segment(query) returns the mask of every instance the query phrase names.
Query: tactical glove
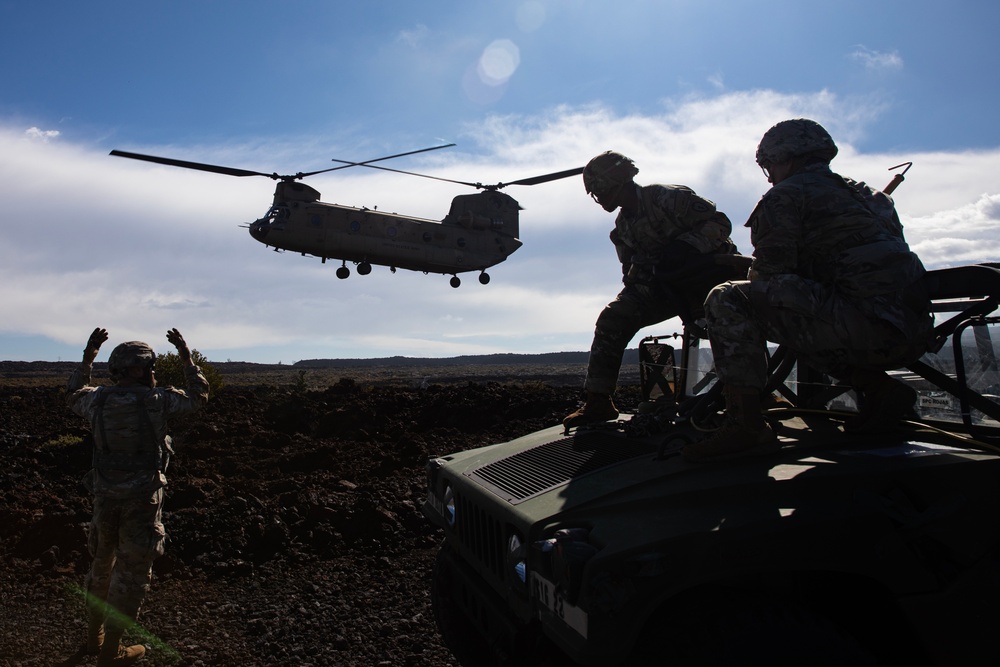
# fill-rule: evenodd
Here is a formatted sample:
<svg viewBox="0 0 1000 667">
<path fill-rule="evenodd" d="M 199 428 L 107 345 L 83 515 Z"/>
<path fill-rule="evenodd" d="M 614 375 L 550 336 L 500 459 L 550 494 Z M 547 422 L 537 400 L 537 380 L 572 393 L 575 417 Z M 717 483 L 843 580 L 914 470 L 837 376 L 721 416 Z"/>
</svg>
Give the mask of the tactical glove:
<svg viewBox="0 0 1000 667">
<path fill-rule="evenodd" d="M 166 335 L 167 339 L 177 350 L 178 355 L 182 362 L 187 363 L 191 363 L 192 360 L 190 351 L 180 332 L 175 327 L 174 329 L 169 330 Z"/>
<path fill-rule="evenodd" d="M 90 363 L 95 359 L 102 344 L 108 340 L 109 335 L 106 329 L 99 328 L 94 329 L 88 340 L 84 353 L 84 361 Z"/>
</svg>

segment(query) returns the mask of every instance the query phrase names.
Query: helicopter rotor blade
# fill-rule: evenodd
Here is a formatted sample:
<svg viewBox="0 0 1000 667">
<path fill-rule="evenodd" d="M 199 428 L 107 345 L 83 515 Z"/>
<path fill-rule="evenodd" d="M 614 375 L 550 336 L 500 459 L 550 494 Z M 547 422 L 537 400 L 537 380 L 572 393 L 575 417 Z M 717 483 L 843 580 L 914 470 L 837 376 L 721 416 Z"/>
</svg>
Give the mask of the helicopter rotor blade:
<svg viewBox="0 0 1000 667">
<path fill-rule="evenodd" d="M 342 163 L 342 165 L 333 169 L 342 169 L 354 166 L 366 166 L 372 163 L 379 162 L 400 157 L 456 146 L 453 142 L 445 145 L 436 146 L 397 154 L 360 162 L 350 162 L 333 159 L 334 162 Z"/>
<path fill-rule="evenodd" d="M 274 173 L 270 174 L 247 170 L 167 158 L 140 154 L 116 150 L 112 150 L 109 155 L 156 163 L 164 165 L 204 171 L 221 174 L 241 177 L 248 176 L 262 176 L 276 180 L 281 177 Z"/>
<path fill-rule="evenodd" d="M 314 172 L 303 174 L 301 176 L 310 176 L 315 174 L 322 173 L 344 169 L 355 166 L 369 166 L 373 163 L 396 158 L 440 149 L 455 146 L 454 142 L 448 144 L 421 149 L 359 162 L 353 162 L 335 159 L 331 160 L 340 164 L 340 166 Z M 397 171 L 382 167 L 371 167 L 374 168 L 379 168 L 390 171 Z"/>
<path fill-rule="evenodd" d="M 475 188 L 483 188 L 487 187 L 480 183 L 474 183 L 423 174 L 395 169 L 369 163 L 374 161 L 364 162 L 351 162 L 343 160 L 334 159 L 333 161 L 345 165 L 338 168 L 344 168 L 354 166 L 362 166 L 374 169 L 415 176 L 474 187 Z"/>
<path fill-rule="evenodd" d="M 341 166 L 309 172 L 301 172 L 291 175 L 280 175 L 276 173 L 266 173 L 242 169 L 141 154 L 115 150 L 110 151 L 110 155 L 155 163 L 159 164 L 240 177 L 251 176 L 262 176 L 275 180 L 289 181 L 301 179 L 310 176 L 346 168 L 350 166 L 365 165 L 372 162 L 377 162 L 394 158 L 455 146 L 451 143 L 369 160 L 361 163 L 345 163 Z"/>
<path fill-rule="evenodd" d="M 335 162 L 342 163 L 345 167 L 352 166 L 363 166 L 376 169 L 448 182 L 486 190 L 498 190 L 510 185 L 534 185 L 578 175 L 582 173 L 585 168 L 581 167 L 505 183 L 498 183 L 494 185 L 485 185 L 480 182 L 476 183 L 456 180 L 424 174 L 395 169 L 368 163 L 355 163 L 334 159 Z"/>
<path fill-rule="evenodd" d="M 561 179 L 582 174 L 584 167 L 576 168 L 534 177 L 519 180 L 506 183 L 500 183 L 495 187 L 500 188 L 510 185 L 534 185 Z"/>
</svg>

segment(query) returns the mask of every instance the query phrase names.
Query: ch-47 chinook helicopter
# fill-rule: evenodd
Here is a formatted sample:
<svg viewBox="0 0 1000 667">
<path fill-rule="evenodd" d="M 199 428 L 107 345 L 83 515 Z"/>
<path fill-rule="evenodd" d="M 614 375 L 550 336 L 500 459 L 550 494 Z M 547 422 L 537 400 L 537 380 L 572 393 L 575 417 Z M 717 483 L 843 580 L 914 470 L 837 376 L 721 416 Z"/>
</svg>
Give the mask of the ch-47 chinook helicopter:
<svg viewBox="0 0 1000 667">
<path fill-rule="evenodd" d="M 451 287 L 460 286 L 459 272 L 479 271 L 479 282 L 485 285 L 491 280 L 486 269 L 503 261 L 523 244 L 519 239 L 519 203 L 499 190 L 509 185 L 533 185 L 581 174 L 583 167 L 510 182 L 491 185 L 460 181 L 377 166 L 371 163 L 453 146 L 448 144 L 360 162 L 333 160 L 341 166 L 311 172 L 281 175 L 113 150 L 110 155 L 233 176 L 262 176 L 278 181 L 272 204 L 264 216 L 247 225 L 252 238 L 278 251 L 285 250 L 318 257 L 325 263 L 327 259 L 342 260 L 342 265 L 335 271 L 338 278 L 345 279 L 351 274 L 346 262 L 354 262 L 360 275 L 370 274 L 372 265 L 388 266 L 394 273 L 397 268 L 452 276 Z M 322 202 L 318 191 L 298 181 L 306 177 L 355 166 L 363 166 L 470 186 L 483 192 L 456 196 L 447 215 L 440 221 Z"/>
</svg>

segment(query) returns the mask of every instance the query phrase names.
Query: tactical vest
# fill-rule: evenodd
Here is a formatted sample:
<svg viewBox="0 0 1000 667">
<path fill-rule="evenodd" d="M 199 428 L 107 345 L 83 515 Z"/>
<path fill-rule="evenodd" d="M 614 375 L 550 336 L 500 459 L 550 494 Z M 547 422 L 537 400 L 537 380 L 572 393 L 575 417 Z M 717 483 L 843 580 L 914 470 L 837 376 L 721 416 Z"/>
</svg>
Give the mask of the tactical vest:
<svg viewBox="0 0 1000 667">
<path fill-rule="evenodd" d="M 137 472 L 144 471 L 165 471 L 169 453 L 162 438 L 158 437 L 144 400 L 150 390 L 136 391 L 128 387 L 107 386 L 98 388 L 95 405 L 94 430 L 95 445 L 93 459 L 93 468 L 100 470 L 111 470 Z M 133 398 L 119 404 L 107 405 L 107 398 L 114 394 Z"/>
<path fill-rule="evenodd" d="M 638 186 L 640 209 L 627 227 L 619 223 L 622 217 L 616 218 L 616 227 L 619 243 L 626 245 L 627 250 L 616 243 L 620 260 L 625 253 L 624 263 L 657 264 L 660 260 L 660 253 L 680 236 L 694 231 L 708 242 L 711 238 L 700 231 L 701 226 L 715 223 L 727 230 L 717 240 L 717 246 L 712 252 L 735 253 L 735 246 L 729 238 L 731 224 L 725 214 L 717 210 L 714 203 L 698 195 L 689 187 L 681 185 L 671 185 L 661 186 L 672 193 L 672 208 L 662 208 L 657 200 L 658 186 Z"/>
</svg>

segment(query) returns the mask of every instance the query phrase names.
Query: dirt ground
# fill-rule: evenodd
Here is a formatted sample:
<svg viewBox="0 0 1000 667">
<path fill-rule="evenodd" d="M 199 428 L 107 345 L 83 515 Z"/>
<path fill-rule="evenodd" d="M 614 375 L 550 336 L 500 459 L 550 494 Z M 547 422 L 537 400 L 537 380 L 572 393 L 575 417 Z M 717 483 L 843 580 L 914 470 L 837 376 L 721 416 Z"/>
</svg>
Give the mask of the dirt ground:
<svg viewBox="0 0 1000 667">
<path fill-rule="evenodd" d="M 262 371 L 235 366 L 203 411 L 172 423 L 176 454 L 167 473 L 170 482 L 163 516 L 168 534 L 167 553 L 155 562 L 152 586 L 131 639 L 147 645 L 145 664 L 206 666 L 339 665 L 443 666 L 456 664 L 438 636 L 429 604 L 429 577 L 440 536 L 419 511 L 425 495 L 424 463 L 429 457 L 503 441 L 555 424 L 579 403 L 583 369 L 450 369 L 447 374 L 411 369 L 396 377 L 391 369 L 301 372 L 292 367 Z M 0 369 L 0 644 L 0 665 L 88 665 L 95 661 L 76 653 L 85 635 L 81 587 L 89 562 L 85 544 L 91 503 L 79 480 L 89 467 L 92 442 L 87 424 L 65 408 L 62 386 L 74 364 Z M 623 409 L 635 407 L 638 385 L 624 384 L 618 400 Z"/>
</svg>

